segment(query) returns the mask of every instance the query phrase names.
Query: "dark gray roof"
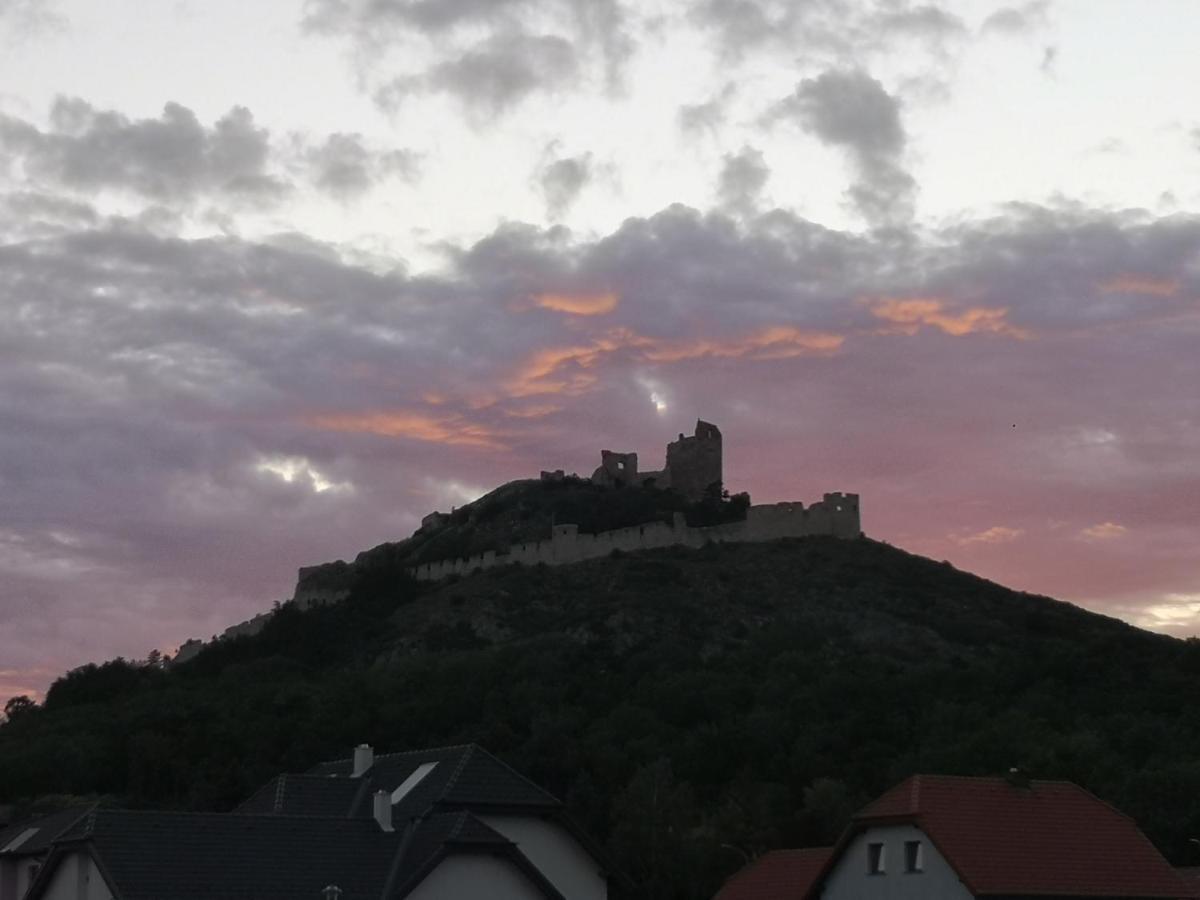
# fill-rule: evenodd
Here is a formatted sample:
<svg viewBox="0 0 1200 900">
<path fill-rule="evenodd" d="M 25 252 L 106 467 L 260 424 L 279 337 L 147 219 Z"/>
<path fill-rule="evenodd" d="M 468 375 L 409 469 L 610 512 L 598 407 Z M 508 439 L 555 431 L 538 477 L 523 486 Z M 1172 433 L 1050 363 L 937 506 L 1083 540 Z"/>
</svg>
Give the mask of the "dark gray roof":
<svg viewBox="0 0 1200 900">
<path fill-rule="evenodd" d="M 48 852 L 53 842 L 66 830 L 92 809 L 92 806 L 76 806 L 52 813 L 14 823 L 0 830 L 0 855 L 9 857 L 34 856 Z M 35 832 L 10 851 L 4 850 L 9 844 L 30 829 Z"/>
<path fill-rule="evenodd" d="M 282 774 L 268 782 L 235 809 L 234 813 L 333 816 L 351 816 L 355 810 L 365 808 L 370 813 L 370 804 L 363 804 L 360 796 L 369 786 L 358 780 L 334 778 L 308 774 Z"/>
<path fill-rule="evenodd" d="M 389 833 L 381 831 L 372 819 L 363 818 L 96 810 L 79 820 L 56 844 L 57 855 L 86 845 L 120 900 L 161 900 L 168 897 L 180 900 L 273 900 L 320 899 L 322 888 L 333 883 L 342 889 L 342 900 L 378 900 L 382 897 L 403 898 L 449 853 L 492 852 L 512 860 L 549 899 L 560 897 L 507 839 L 465 812 L 430 816 Z M 55 859 L 51 859 L 30 894 L 31 900 L 40 897 L 52 875 Z"/>
<path fill-rule="evenodd" d="M 393 815 L 398 823 L 435 809 L 558 811 L 563 806 L 557 799 L 477 745 L 467 744 L 458 746 L 376 756 L 371 769 L 361 778 L 351 779 L 352 760 L 346 759 L 322 763 L 310 770 L 309 775 L 349 784 L 368 783 L 348 815 L 371 816 L 371 796 L 378 790 L 394 791 L 424 763 L 438 763 L 429 773 L 395 805 Z M 288 782 L 281 787 L 285 795 L 281 808 L 301 815 L 317 809 L 316 800 L 303 801 L 298 790 L 295 801 L 289 794 L 293 786 Z"/>
</svg>

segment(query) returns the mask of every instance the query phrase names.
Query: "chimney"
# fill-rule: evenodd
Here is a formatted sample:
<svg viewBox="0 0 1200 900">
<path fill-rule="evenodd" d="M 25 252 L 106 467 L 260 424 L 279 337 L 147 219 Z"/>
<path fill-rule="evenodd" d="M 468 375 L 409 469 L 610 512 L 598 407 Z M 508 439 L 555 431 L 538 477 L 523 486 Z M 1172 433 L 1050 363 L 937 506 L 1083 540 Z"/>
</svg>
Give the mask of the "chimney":
<svg viewBox="0 0 1200 900">
<path fill-rule="evenodd" d="M 353 762 L 353 768 L 351 776 L 356 778 L 364 775 L 373 766 L 373 750 L 370 745 L 365 743 L 357 746 L 354 751 Z"/>
<path fill-rule="evenodd" d="M 388 791 L 380 790 L 373 795 L 373 815 L 382 830 L 386 832 L 394 831 L 392 823 L 392 808 L 391 797 Z"/>
<path fill-rule="evenodd" d="M 1005 779 L 1013 788 L 1023 788 L 1027 789 L 1031 786 L 1029 777 L 1026 773 L 1015 767 L 1011 767 L 1005 777 Z"/>
</svg>

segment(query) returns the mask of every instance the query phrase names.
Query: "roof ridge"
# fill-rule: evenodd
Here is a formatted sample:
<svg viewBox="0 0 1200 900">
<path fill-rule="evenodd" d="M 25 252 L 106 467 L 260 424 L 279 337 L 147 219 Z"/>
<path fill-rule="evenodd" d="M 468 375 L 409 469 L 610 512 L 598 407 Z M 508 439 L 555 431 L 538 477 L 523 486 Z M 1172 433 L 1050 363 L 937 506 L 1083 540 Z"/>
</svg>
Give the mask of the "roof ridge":
<svg viewBox="0 0 1200 900">
<path fill-rule="evenodd" d="M 443 799 L 451 792 L 475 749 L 478 749 L 474 743 L 465 745 L 466 750 L 460 758 L 458 764 L 444 786 L 438 799 Z"/>
<path fill-rule="evenodd" d="M 1008 783 L 1005 775 L 1001 774 L 975 775 L 949 774 L 925 773 L 914 773 L 908 777 L 940 781 L 946 780 L 983 782 L 988 781 L 1000 781 Z M 1074 782 L 1064 779 L 1030 779 L 1029 784 L 1066 785 L 1086 790 Z"/>
<path fill-rule="evenodd" d="M 464 810 L 456 814 L 455 820 L 447 836 L 446 841 L 456 840 L 463 829 L 469 813 Z"/>
<path fill-rule="evenodd" d="M 283 806 L 286 788 L 286 780 L 289 773 L 281 773 L 277 780 L 275 795 L 272 810 L 274 814 L 279 814 Z"/>
<path fill-rule="evenodd" d="M 333 822 L 344 822 L 349 818 L 343 815 L 287 813 L 271 813 L 235 811 L 225 812 L 194 810 L 178 810 L 110 808 L 93 812 L 89 818 L 93 820 L 97 812 L 106 814 L 124 814 L 148 817 L 152 815 L 193 818 L 197 819 L 204 818 L 277 821 L 281 820 L 296 821 L 326 820 Z M 373 821 L 366 817 L 349 817 L 354 821 Z"/>
<path fill-rule="evenodd" d="M 475 746 L 471 743 L 458 744 L 409 750 L 395 751 L 384 754 L 375 754 L 373 759 L 376 763 L 381 760 L 408 755 L 429 753 L 448 750 L 459 750 L 473 746 Z M 341 763 L 352 763 L 353 757 L 348 757 L 322 761 L 315 765 L 326 766 Z M 317 777 L 329 777 L 327 776 L 313 776 Z"/>
</svg>

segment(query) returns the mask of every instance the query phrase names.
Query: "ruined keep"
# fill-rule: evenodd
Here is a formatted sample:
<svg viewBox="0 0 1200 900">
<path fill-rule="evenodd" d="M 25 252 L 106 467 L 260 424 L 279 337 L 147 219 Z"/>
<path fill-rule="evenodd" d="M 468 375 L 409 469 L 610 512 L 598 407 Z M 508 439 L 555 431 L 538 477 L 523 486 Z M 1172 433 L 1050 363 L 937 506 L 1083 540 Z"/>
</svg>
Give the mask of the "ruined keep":
<svg viewBox="0 0 1200 900">
<path fill-rule="evenodd" d="M 593 483 L 609 486 L 652 486 L 662 489 L 670 488 L 690 501 L 699 501 L 714 484 L 718 489 L 723 482 L 722 465 L 722 435 L 717 426 L 697 419 L 694 436 L 686 436 L 680 432 L 678 439 L 668 444 L 664 469 L 643 472 L 638 469 L 638 454 L 629 452 L 601 451 L 601 464 L 590 478 Z"/>
</svg>

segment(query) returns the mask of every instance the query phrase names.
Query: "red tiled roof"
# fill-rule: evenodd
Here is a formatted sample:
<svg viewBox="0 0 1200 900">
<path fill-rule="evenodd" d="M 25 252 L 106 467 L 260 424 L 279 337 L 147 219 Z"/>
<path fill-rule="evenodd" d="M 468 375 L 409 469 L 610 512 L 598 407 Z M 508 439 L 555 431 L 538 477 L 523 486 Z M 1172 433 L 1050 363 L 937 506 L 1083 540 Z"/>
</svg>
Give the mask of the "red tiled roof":
<svg viewBox="0 0 1200 900">
<path fill-rule="evenodd" d="M 717 894 L 715 900 L 798 900 L 809 890 L 831 853 L 833 848 L 814 848 L 771 851 L 758 858 L 731 877 Z"/>
<path fill-rule="evenodd" d="M 1181 867 L 1176 869 L 1176 872 L 1183 878 L 1186 888 L 1191 891 L 1190 895 L 1186 894 L 1184 895 L 1196 898 L 1200 898 L 1200 867 Z"/>
<path fill-rule="evenodd" d="M 854 818 L 858 826 L 909 820 L 921 828 L 974 895 L 1052 894 L 1057 896 L 1175 898 L 1187 895 L 1180 878 L 1130 818 L 1078 786 L 1067 782 L 1036 781 L 1017 787 L 1006 779 L 915 775 L 878 798 Z"/>
</svg>

